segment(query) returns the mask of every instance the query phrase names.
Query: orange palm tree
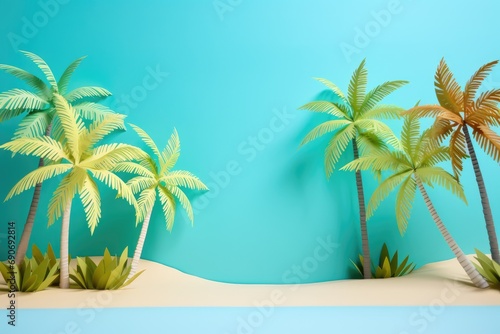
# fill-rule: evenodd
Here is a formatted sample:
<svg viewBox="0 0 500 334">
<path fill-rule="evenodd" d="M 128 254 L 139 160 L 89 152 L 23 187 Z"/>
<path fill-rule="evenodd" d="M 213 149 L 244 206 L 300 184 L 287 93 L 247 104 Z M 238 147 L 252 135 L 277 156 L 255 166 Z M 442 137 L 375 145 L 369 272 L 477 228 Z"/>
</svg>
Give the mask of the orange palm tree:
<svg viewBox="0 0 500 334">
<path fill-rule="evenodd" d="M 463 161 L 467 156 L 467 151 L 471 159 L 478 186 L 493 260 L 500 264 L 500 257 L 497 237 L 490 205 L 484 181 L 471 138 L 469 128 L 472 129 L 472 135 L 481 148 L 497 162 L 500 162 L 500 136 L 493 131 L 492 126 L 500 126 L 500 110 L 498 106 L 500 99 L 500 89 L 493 89 L 477 94 L 483 81 L 489 74 L 498 61 L 493 61 L 482 66 L 477 70 L 462 89 L 455 79 L 444 59 L 442 59 L 435 74 L 435 92 L 440 105 L 426 105 L 414 107 L 406 112 L 421 117 L 436 117 L 433 127 L 433 134 L 440 142 L 450 136 L 449 146 L 453 171 L 458 179 L 463 168 Z"/>
</svg>

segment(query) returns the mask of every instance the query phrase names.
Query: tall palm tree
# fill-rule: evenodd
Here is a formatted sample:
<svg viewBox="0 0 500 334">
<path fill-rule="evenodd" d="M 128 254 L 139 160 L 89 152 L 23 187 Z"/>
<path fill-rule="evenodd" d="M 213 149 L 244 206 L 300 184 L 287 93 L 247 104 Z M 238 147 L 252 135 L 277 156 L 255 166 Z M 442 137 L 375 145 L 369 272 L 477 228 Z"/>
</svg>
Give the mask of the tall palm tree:
<svg viewBox="0 0 500 334">
<path fill-rule="evenodd" d="M 433 129 L 435 136 L 441 141 L 450 136 L 449 144 L 452 164 L 455 175 L 459 177 L 463 167 L 463 159 L 469 154 L 477 182 L 493 260 L 500 264 L 500 255 L 497 236 L 486 187 L 471 138 L 469 128 L 472 129 L 472 134 L 481 148 L 497 162 L 500 162 L 500 136 L 493 131 L 492 127 L 500 125 L 500 110 L 498 106 L 500 99 L 500 89 L 495 89 L 483 92 L 477 96 L 482 83 L 489 74 L 498 61 L 494 61 L 481 66 L 468 81 L 463 89 L 458 84 L 444 59 L 442 59 L 435 74 L 435 92 L 440 105 L 429 105 L 417 106 L 407 112 L 422 117 L 436 117 Z"/>
<path fill-rule="evenodd" d="M 23 81 L 35 90 L 33 92 L 22 89 L 13 89 L 0 94 L 0 122 L 10 119 L 19 115 L 25 114 L 16 131 L 13 139 L 28 137 L 37 137 L 43 135 L 50 135 L 52 128 L 52 121 L 55 115 L 54 94 L 59 94 L 74 106 L 74 110 L 83 117 L 92 120 L 100 120 L 112 111 L 108 108 L 87 99 L 98 100 L 111 95 L 106 89 L 98 87 L 80 87 L 68 92 L 68 86 L 73 73 L 85 57 L 78 58 L 67 67 L 58 81 L 54 77 L 53 72 L 43 59 L 35 54 L 25 51 L 20 51 L 38 66 L 44 74 L 46 82 L 37 76 L 17 67 L 0 64 L 0 69 Z M 33 195 L 28 215 L 23 230 L 16 254 L 16 262 L 19 266 L 26 255 L 39 201 L 41 190 L 41 183 L 36 185 Z M 37 167 L 41 167 L 45 164 L 41 158 Z"/>
<path fill-rule="evenodd" d="M 477 271 L 455 241 L 441 220 L 424 186 L 426 184 L 432 187 L 436 184 L 446 188 L 465 202 L 466 200 L 462 187 L 455 177 L 436 164 L 449 160 L 450 156 L 448 147 L 440 146 L 432 137 L 429 129 L 420 134 L 420 126 L 418 118 L 411 116 L 406 116 L 404 123 L 401 136 L 402 150 L 392 151 L 375 152 L 352 162 L 342 168 L 348 170 L 364 170 L 369 169 L 382 170 L 389 170 L 393 173 L 384 180 L 374 192 L 368 206 L 368 216 L 372 215 L 379 205 L 396 187 L 400 186 L 397 194 L 395 206 L 397 223 L 401 234 L 406 231 L 416 190 L 418 188 L 434 221 L 445 240 L 472 281 L 478 288 L 485 288 L 489 285 Z"/>
<path fill-rule="evenodd" d="M 48 222 L 49 226 L 62 216 L 60 255 L 61 270 L 60 279 L 60 288 L 69 288 L 68 253 L 70 218 L 72 201 L 75 195 L 79 195 L 85 211 L 87 222 L 92 234 L 101 217 L 101 202 L 96 180 L 101 181 L 109 187 L 117 191 L 119 196 L 125 199 L 137 209 L 137 204 L 132 192 L 123 180 L 111 171 L 116 164 L 125 161 L 142 158 L 145 154 L 141 149 L 125 144 L 106 144 L 94 146 L 102 139 L 112 131 L 123 127 L 123 115 L 115 114 L 110 114 L 101 121 L 95 121 L 87 130 L 82 120 L 64 97 L 54 93 L 54 103 L 56 115 L 61 124 L 63 135 L 60 142 L 48 136 L 43 136 L 19 138 L 2 145 L 0 148 L 16 153 L 34 156 L 50 161 L 50 163 L 31 172 L 22 178 L 11 190 L 7 195 L 6 200 L 55 176 L 65 175 L 56 189 L 49 203 L 48 214 Z"/>
<path fill-rule="evenodd" d="M 160 199 L 166 223 L 167 230 L 172 231 L 176 210 L 176 198 L 186 211 L 189 218 L 193 224 L 193 210 L 188 198 L 181 188 L 186 188 L 198 190 L 209 190 L 206 186 L 198 177 L 187 171 L 173 169 L 180 155 L 180 142 L 178 134 L 175 128 L 162 153 L 150 136 L 140 128 L 131 124 L 133 128 L 153 153 L 153 156 L 147 155 L 138 162 L 121 162 L 112 171 L 133 173 L 137 175 L 127 182 L 133 193 L 139 193 L 138 206 L 141 214 L 142 226 L 132 261 L 132 267 L 129 277 L 133 276 L 137 270 L 148 229 L 151 216 L 157 197 Z"/>
<path fill-rule="evenodd" d="M 340 88 L 328 80 L 320 78 L 316 79 L 321 82 L 339 98 L 340 102 L 316 101 L 305 104 L 299 109 L 325 113 L 335 118 L 321 124 L 308 133 L 302 142 L 301 146 L 323 135 L 333 133 L 325 152 L 325 167 L 327 178 L 331 176 L 340 157 L 345 151 L 349 143 L 352 143 L 353 155 L 354 160 L 373 150 L 380 150 L 386 148 L 385 142 L 394 145 L 398 143 L 397 139 L 390 128 L 378 119 L 383 118 L 398 118 L 403 109 L 397 106 L 379 104 L 384 98 L 399 88 L 408 83 L 407 81 L 390 81 L 380 84 L 366 94 L 367 77 L 368 73 L 365 67 L 365 59 L 354 72 L 349 83 L 347 97 Z M 371 271 L 369 241 L 366 220 L 365 203 L 362 176 L 360 171 L 356 171 L 356 181 L 360 218 L 360 223 L 363 257 L 364 278 L 371 278 Z"/>
</svg>

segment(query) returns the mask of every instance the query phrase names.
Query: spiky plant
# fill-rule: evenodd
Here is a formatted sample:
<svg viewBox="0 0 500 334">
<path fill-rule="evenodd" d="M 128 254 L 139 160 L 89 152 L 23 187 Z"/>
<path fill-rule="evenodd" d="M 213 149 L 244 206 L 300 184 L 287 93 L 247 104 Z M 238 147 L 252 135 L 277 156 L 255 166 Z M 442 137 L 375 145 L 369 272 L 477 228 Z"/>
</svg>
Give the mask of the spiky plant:
<svg viewBox="0 0 500 334">
<path fill-rule="evenodd" d="M 114 168 L 114 172 L 124 172 L 133 173 L 137 175 L 127 182 L 133 193 L 139 193 L 138 205 L 141 214 L 142 226 L 132 261 L 132 269 L 128 277 L 133 276 L 137 270 L 141 256 L 155 202 L 158 197 L 162 205 L 162 210 L 165 218 L 167 230 L 172 231 L 176 210 L 176 198 L 180 203 L 193 224 L 193 211 L 189 199 L 181 188 L 186 188 L 198 190 L 208 190 L 204 183 L 196 176 L 186 170 L 172 170 L 180 156 L 180 139 L 175 129 L 161 153 L 154 141 L 143 129 L 130 124 L 153 154 L 144 157 L 138 162 L 124 162 L 119 164 Z"/>
<path fill-rule="evenodd" d="M 429 105 L 417 106 L 407 112 L 420 117 L 435 117 L 433 132 L 437 139 L 441 141 L 449 137 L 449 143 L 452 167 L 455 174 L 458 178 L 463 168 L 463 159 L 469 154 L 479 190 L 492 258 L 495 262 L 500 263 L 500 255 L 494 221 L 484 180 L 470 135 L 469 127 L 472 131 L 472 135 L 481 148 L 497 162 L 500 162 L 500 137 L 492 128 L 500 125 L 500 110 L 498 106 L 500 99 L 500 88 L 494 89 L 477 94 L 483 82 L 498 61 L 494 61 L 481 66 L 468 81 L 463 89 L 458 84 L 444 59 L 442 59 L 435 74 L 435 92 L 440 105 Z"/>
<path fill-rule="evenodd" d="M 433 139 L 429 129 L 420 134 L 420 126 L 418 118 L 411 116 L 407 116 L 404 122 L 401 137 L 402 150 L 377 152 L 371 154 L 354 161 L 342 168 L 348 170 L 363 170 L 370 169 L 391 171 L 391 175 L 384 180 L 374 192 L 368 206 L 368 216 L 372 215 L 379 205 L 395 188 L 399 186 L 395 206 L 396 218 L 399 229 L 402 234 L 406 231 L 411 212 L 413 202 L 417 188 L 418 188 L 434 221 L 445 240 L 472 281 L 477 287 L 482 288 L 489 287 L 487 283 L 474 267 L 455 241 L 438 215 L 434 206 L 424 186 L 425 184 L 429 186 L 440 185 L 448 190 L 465 202 L 466 200 L 462 187 L 455 177 L 437 165 L 442 162 L 449 160 L 450 156 L 448 147 L 441 146 Z"/>
<path fill-rule="evenodd" d="M 73 105 L 76 112 L 83 117 L 92 120 L 100 120 L 112 111 L 108 108 L 100 104 L 88 101 L 90 97 L 94 102 L 111 95 L 106 89 L 98 87 L 80 87 L 68 92 L 68 86 L 73 73 L 85 57 L 78 58 L 69 65 L 57 81 L 51 69 L 42 58 L 31 52 L 20 51 L 27 57 L 44 73 L 45 81 L 39 77 L 24 70 L 10 65 L 0 64 L 0 69 L 24 82 L 34 90 L 14 89 L 0 93 L 0 122 L 7 120 L 22 114 L 25 115 L 18 126 L 13 139 L 28 137 L 38 137 L 42 135 L 50 135 L 55 112 L 54 93 L 62 96 Z M 25 257 L 33 227 L 41 191 L 41 184 L 36 184 L 29 211 L 16 253 L 16 262 L 18 266 Z M 40 158 L 38 167 L 42 167 L 45 161 Z"/>
<path fill-rule="evenodd" d="M 88 129 L 84 125 L 83 121 L 64 97 L 54 93 L 54 103 L 57 117 L 60 121 L 63 131 L 63 140 L 59 142 L 48 136 L 41 136 L 16 139 L 1 146 L 0 148 L 16 153 L 34 156 L 52 161 L 51 163 L 32 171 L 20 180 L 11 190 L 8 194 L 6 200 L 55 176 L 65 175 L 56 189 L 49 203 L 48 214 L 49 226 L 62 216 L 60 255 L 61 270 L 60 279 L 60 288 L 69 288 L 68 250 L 70 219 L 72 201 L 75 195 L 79 195 L 84 208 L 88 225 L 92 234 L 100 219 L 101 215 L 100 196 L 96 181 L 100 181 L 118 192 L 118 196 L 123 198 L 136 207 L 136 201 L 129 187 L 116 175 L 111 170 L 118 163 L 143 157 L 145 152 L 137 148 L 126 144 L 104 144 L 99 146 L 95 145 L 113 130 L 123 127 L 123 115 L 115 114 L 110 114 L 101 121 L 93 122 Z"/>
<path fill-rule="evenodd" d="M 345 152 L 349 143 L 352 143 L 353 158 L 356 159 L 370 151 L 385 149 L 387 141 L 390 145 L 397 145 L 398 142 L 391 129 L 378 119 L 385 118 L 397 119 L 404 109 L 397 106 L 379 104 L 384 98 L 407 83 L 407 81 L 389 81 L 381 84 L 366 93 L 367 79 L 368 74 L 364 59 L 352 75 L 348 88 L 348 92 L 346 96 L 337 85 L 325 79 L 316 78 L 335 94 L 340 100 L 339 102 L 321 101 L 309 102 L 298 109 L 324 113 L 334 118 L 321 124 L 308 133 L 301 143 L 301 146 L 325 134 L 331 134 L 332 136 L 325 151 L 325 167 L 327 178 L 331 176 L 339 159 Z M 361 171 L 356 171 L 356 182 L 358 198 L 362 247 L 364 262 L 364 278 L 371 278 L 370 265 L 370 254 L 369 241 L 366 220 L 364 192 Z"/>
</svg>

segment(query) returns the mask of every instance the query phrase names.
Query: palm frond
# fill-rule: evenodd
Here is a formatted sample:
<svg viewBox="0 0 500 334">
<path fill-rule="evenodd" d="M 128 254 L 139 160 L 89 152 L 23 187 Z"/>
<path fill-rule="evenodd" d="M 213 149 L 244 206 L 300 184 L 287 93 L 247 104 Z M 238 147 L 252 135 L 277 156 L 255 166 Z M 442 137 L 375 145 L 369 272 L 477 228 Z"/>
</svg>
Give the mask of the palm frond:
<svg viewBox="0 0 500 334">
<path fill-rule="evenodd" d="M 497 162 L 500 162 L 500 136 L 497 134 L 487 126 L 478 126 L 473 129 L 473 135 L 476 140 L 481 148 L 490 156 Z"/>
<path fill-rule="evenodd" d="M 396 214 L 396 219 L 399 231 L 402 236 L 406 231 L 411 214 L 412 204 L 415 196 L 416 190 L 416 183 L 414 177 L 407 177 L 402 183 L 397 195 L 396 200 L 395 206 Z"/>
<path fill-rule="evenodd" d="M 179 187 L 173 186 L 167 186 L 166 188 L 168 189 L 170 193 L 174 195 L 179 201 L 186 212 L 189 219 L 191 219 L 190 220 L 192 224 L 194 220 L 194 216 L 192 207 L 190 202 L 188 198 L 185 194 Z"/>
<path fill-rule="evenodd" d="M 431 137 L 436 139 L 438 143 L 440 143 L 451 134 L 456 124 L 447 119 L 439 117 L 437 117 L 434 122 L 431 128 L 430 135 Z"/>
<path fill-rule="evenodd" d="M 117 191 L 117 196 L 125 199 L 128 203 L 132 205 L 137 209 L 137 203 L 133 194 L 131 190 L 124 181 L 120 179 L 117 175 L 112 172 L 107 170 L 103 170 L 87 168 L 95 178 L 102 182 L 112 189 Z"/>
<path fill-rule="evenodd" d="M 173 168 L 177 161 L 180 155 L 180 141 L 176 128 L 173 132 L 167 143 L 167 144 L 162 153 L 162 159 L 163 163 L 161 168 L 160 175 L 162 175 Z"/>
<path fill-rule="evenodd" d="M 415 172 L 422 182 L 432 187 L 436 184 L 443 187 L 451 192 L 462 200 L 467 203 L 466 197 L 462 187 L 455 177 L 440 167 L 432 166 L 434 167 L 425 167 L 417 169 Z"/>
<path fill-rule="evenodd" d="M 47 80 L 50 84 L 53 90 L 57 93 L 58 89 L 57 82 L 50 68 L 47 64 L 42 58 L 35 54 L 27 51 L 19 51 L 22 53 L 36 64 L 39 68 L 44 74 Z"/>
<path fill-rule="evenodd" d="M 122 162 L 115 164 L 117 165 L 113 168 L 113 172 L 124 172 L 146 177 L 150 178 L 154 178 L 155 176 L 149 169 L 139 164 L 134 162 L 130 162 L 126 161 L 127 162 Z"/>
<path fill-rule="evenodd" d="M 373 119 L 363 119 L 355 121 L 354 125 L 358 129 L 358 133 L 365 132 L 371 132 L 396 149 L 400 150 L 402 147 L 401 143 L 397 137 L 389 126 L 383 122 Z"/>
<path fill-rule="evenodd" d="M 306 110 L 314 112 L 325 113 L 338 118 L 343 119 L 350 119 L 350 115 L 343 110 L 339 108 L 337 104 L 327 101 L 313 101 L 306 104 L 298 108 L 301 110 Z"/>
<path fill-rule="evenodd" d="M 105 89 L 100 87 L 95 87 L 90 86 L 86 87 L 80 87 L 73 90 L 65 95 L 64 96 L 68 102 L 73 103 L 81 99 L 88 98 L 93 98 L 102 99 L 112 95 L 109 91 Z"/>
<path fill-rule="evenodd" d="M 152 211 L 156 200 L 156 187 L 152 186 L 154 187 L 148 187 L 141 191 L 138 201 L 139 212 L 140 214 L 139 221 L 143 219 L 143 218 L 148 212 Z"/>
<path fill-rule="evenodd" d="M 47 214 L 48 220 L 48 226 L 50 226 L 61 217 L 67 205 L 79 191 L 82 187 L 84 180 L 87 175 L 84 170 L 78 168 L 74 168 L 64 177 L 54 192 L 49 203 Z"/>
<path fill-rule="evenodd" d="M 176 208 L 176 203 L 174 197 L 164 186 L 160 186 L 157 188 L 160 199 L 166 223 L 167 230 L 171 231 L 174 223 Z"/>
<path fill-rule="evenodd" d="M 84 56 L 77 59 L 70 64 L 63 73 L 60 78 L 58 83 L 58 87 L 60 94 L 64 95 L 66 93 L 68 85 L 72 76 L 72 75 L 77 68 L 80 64 L 86 57 L 87 56 Z"/>
<path fill-rule="evenodd" d="M 463 110 L 464 104 L 464 96 L 461 88 L 454 78 L 453 74 L 450 70 L 443 57 L 443 59 L 440 62 L 435 75 L 435 89 L 437 98 L 441 106 L 457 114 Z"/>
<path fill-rule="evenodd" d="M 50 91 L 45 83 L 38 77 L 24 70 L 10 65 L 0 64 L 0 70 L 2 70 L 25 82 L 27 84 L 36 90 L 41 96 L 45 100 L 51 95 Z"/>
<path fill-rule="evenodd" d="M 440 117 L 456 123 L 461 124 L 462 123 L 462 119 L 460 115 L 451 111 L 447 109 L 442 106 L 436 105 L 425 105 L 421 106 L 417 106 L 410 109 L 402 113 L 404 115 L 412 115 L 419 118 L 428 117 Z"/>
<path fill-rule="evenodd" d="M 404 150 L 408 156 L 413 157 L 415 152 L 415 149 L 419 142 L 422 138 L 420 135 L 420 123 L 417 117 L 411 114 L 408 116 L 406 116 L 403 125 L 401 135 L 401 142 Z"/>
<path fill-rule="evenodd" d="M 145 189 L 147 189 L 151 187 L 156 186 L 157 182 L 158 181 L 154 178 L 145 176 L 136 176 L 131 179 L 126 183 L 134 194 L 137 193 L 141 192 Z"/>
<path fill-rule="evenodd" d="M 82 188 L 80 192 L 80 196 L 86 216 L 86 220 L 92 236 L 96 227 L 101 217 L 101 201 L 97 185 L 93 179 L 88 175 L 86 175 L 83 184 Z"/>
<path fill-rule="evenodd" d="M 52 123 L 53 113 L 46 110 L 42 110 L 40 111 L 35 111 L 30 113 L 21 120 L 15 133 L 13 139 L 17 139 L 27 137 L 36 137 L 44 135 L 49 125 Z"/>
<path fill-rule="evenodd" d="M 374 133 L 370 131 L 371 132 L 358 132 L 356 139 L 357 144 L 361 157 L 378 151 L 387 149 L 387 146 L 383 139 Z"/>
<path fill-rule="evenodd" d="M 372 195 L 368 205 L 367 214 L 367 218 L 372 217 L 374 213 L 384 199 L 399 185 L 407 178 L 411 178 L 413 173 L 413 169 L 405 169 L 392 175 L 383 181 L 376 189 Z"/>
<path fill-rule="evenodd" d="M 8 115 L 7 110 L 23 110 L 28 111 L 44 109 L 44 108 L 48 103 L 46 100 L 31 92 L 25 90 L 19 89 L 13 89 L 5 92 L 0 93 L 0 121 L 3 121 L 11 117 L 5 117 Z"/>
<path fill-rule="evenodd" d="M 23 109 L 0 109 L 0 122 L 2 122 L 18 116 L 25 112 L 27 110 Z"/>
<path fill-rule="evenodd" d="M 353 122 L 346 120 L 330 120 L 332 121 L 327 121 L 317 126 L 308 133 L 304 138 L 300 144 L 302 146 L 328 133 L 334 132 L 340 128 L 345 127 Z"/>
<path fill-rule="evenodd" d="M 172 171 L 167 174 L 160 179 L 161 182 L 164 182 L 165 185 L 178 186 L 185 187 L 190 189 L 203 190 L 208 190 L 207 186 L 196 176 L 191 173 L 187 171 L 181 170 L 175 170 L 177 171 Z"/>
<path fill-rule="evenodd" d="M 162 162 L 162 157 L 160 152 L 154 141 L 152 139 L 144 130 L 137 126 L 133 124 L 129 124 L 136 132 L 145 144 L 150 148 L 157 158 L 159 163 L 161 164 Z"/>
<path fill-rule="evenodd" d="M 360 119 L 397 119 L 401 118 L 401 113 L 405 111 L 405 109 L 401 107 L 394 105 L 378 105 L 363 113 Z"/>
<path fill-rule="evenodd" d="M 69 158 L 64 151 L 61 144 L 50 137 L 46 136 L 42 136 L 38 137 L 27 137 L 16 139 L 12 141 L 6 143 L 0 146 L 0 149 L 4 149 L 10 151 L 15 154 L 18 154 L 16 153 L 54 160 L 66 159 L 69 160 Z"/>
<path fill-rule="evenodd" d="M 119 143 L 115 143 L 111 144 L 105 144 L 93 149 L 91 155 L 80 163 L 80 166 L 93 169 L 101 169 L 112 170 L 119 163 L 127 161 L 138 160 L 146 154 L 143 151 L 131 145 Z"/>
<path fill-rule="evenodd" d="M 80 139 L 80 149 L 82 152 L 91 147 L 97 143 L 101 140 L 107 135 L 113 131 L 120 129 L 125 129 L 124 121 L 125 115 L 113 113 L 110 113 L 100 121 L 95 121 L 91 123 L 87 132 Z"/>
<path fill-rule="evenodd" d="M 92 102 L 79 102 L 81 103 L 74 104 L 73 107 L 77 114 L 81 116 L 82 118 L 86 119 L 100 122 L 110 114 L 114 114 L 113 110 L 101 104 Z M 123 125 L 123 131 L 125 128 Z"/>
<path fill-rule="evenodd" d="M 54 94 L 54 100 L 53 100 L 57 115 L 61 123 L 61 126 L 64 133 L 64 137 L 71 152 L 76 164 L 78 164 L 80 159 L 81 154 L 79 141 L 80 137 L 80 133 L 85 129 L 84 125 L 80 117 L 78 117 L 72 107 L 65 98 L 58 94 Z"/>
<path fill-rule="evenodd" d="M 464 103 L 466 112 L 473 106 L 475 97 L 477 92 L 485 78 L 489 75 L 495 65 L 498 64 L 498 60 L 495 60 L 484 65 L 479 68 L 469 80 L 466 84 L 464 91 Z"/>
<path fill-rule="evenodd" d="M 456 178 L 460 177 L 461 172 L 463 169 L 463 160 L 467 155 L 466 146 L 466 142 L 465 137 L 462 131 L 462 125 L 459 125 L 454 131 L 451 136 L 449 144 L 450 154 L 453 172 L 458 177 Z"/>
<path fill-rule="evenodd" d="M 327 177 L 330 177 L 334 170 L 337 162 L 349 143 L 355 138 L 356 134 L 356 129 L 353 123 L 346 127 L 336 132 L 330 141 L 328 145 L 325 150 L 325 170 Z"/>
<path fill-rule="evenodd" d="M 377 86 L 367 93 L 365 97 L 363 102 L 360 107 L 359 114 L 362 115 L 370 110 L 386 97 L 399 88 L 409 83 L 406 81 L 398 80 L 400 81 L 391 81 L 383 83 Z"/>
<path fill-rule="evenodd" d="M 330 81 L 326 79 L 322 78 L 313 78 L 316 80 L 320 82 L 328 88 L 333 92 L 339 97 L 346 102 L 347 102 L 346 98 L 344 94 L 340 88 L 336 85 Z"/>
<path fill-rule="evenodd" d="M 59 164 L 57 165 L 52 165 L 40 167 L 24 176 L 10 191 L 6 197 L 5 201 L 35 186 L 39 183 L 41 183 L 53 177 L 64 173 L 71 169 L 74 166 L 71 164 Z"/>
<path fill-rule="evenodd" d="M 500 110 L 498 106 L 500 102 L 500 89 L 496 89 L 481 93 L 477 100 L 473 104 L 470 112 L 466 115 L 465 122 L 471 126 L 485 124 L 490 123 L 495 125 L 500 122 Z"/>
<path fill-rule="evenodd" d="M 411 165 L 409 164 L 405 155 L 398 151 L 385 151 L 383 152 L 379 152 L 356 159 L 342 167 L 341 170 L 351 171 L 360 170 L 370 170 L 374 171 L 379 170 L 390 170 L 397 171 L 403 169 L 407 170 L 411 168 Z"/>
<path fill-rule="evenodd" d="M 417 163 L 417 168 L 434 166 L 440 163 L 450 160 L 450 152 L 449 147 L 442 146 L 438 146 L 429 150 L 425 150 Z"/>
<path fill-rule="evenodd" d="M 367 81 L 367 77 L 368 73 L 365 67 L 365 60 L 363 60 L 358 67 L 354 72 L 349 83 L 348 90 L 348 99 L 350 103 L 353 110 L 358 114 L 365 98 Z"/>
</svg>

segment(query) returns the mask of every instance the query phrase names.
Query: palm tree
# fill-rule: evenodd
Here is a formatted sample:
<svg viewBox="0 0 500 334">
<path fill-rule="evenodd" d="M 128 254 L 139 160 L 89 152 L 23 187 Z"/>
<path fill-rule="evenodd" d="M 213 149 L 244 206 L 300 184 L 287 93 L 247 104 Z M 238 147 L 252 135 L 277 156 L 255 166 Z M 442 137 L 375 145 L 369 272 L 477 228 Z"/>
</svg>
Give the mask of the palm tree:
<svg viewBox="0 0 500 334">
<path fill-rule="evenodd" d="M 63 136 L 60 142 L 48 136 L 43 136 L 20 138 L 4 144 L 0 148 L 16 153 L 34 156 L 50 161 L 50 163 L 31 172 L 21 179 L 11 190 L 7 196 L 6 200 L 55 176 L 65 175 L 54 192 L 49 204 L 48 212 L 49 226 L 62 216 L 60 255 L 61 270 L 60 279 L 60 288 L 69 288 L 68 255 L 68 250 L 70 219 L 72 201 L 75 195 L 79 195 L 84 208 L 87 222 L 92 234 L 101 217 L 100 197 L 96 181 L 100 181 L 118 192 L 118 195 L 137 208 L 137 204 L 133 195 L 127 184 L 111 171 L 116 164 L 124 161 L 141 158 L 145 155 L 143 151 L 135 147 L 125 144 L 107 144 L 94 146 L 103 138 L 112 131 L 123 127 L 123 115 L 115 114 L 110 114 L 101 121 L 96 121 L 87 129 L 81 119 L 73 108 L 64 97 L 54 93 L 54 103 L 56 115 L 61 124 Z"/>
<path fill-rule="evenodd" d="M 133 173 L 137 175 L 128 181 L 127 184 L 134 193 L 140 193 L 138 201 L 138 205 L 141 215 L 141 220 L 143 220 L 141 231 L 132 261 L 132 267 L 129 277 L 133 276 L 137 270 L 148 229 L 151 216 L 157 197 L 159 197 L 166 223 L 167 230 L 171 231 L 174 224 L 174 220 L 176 211 L 176 198 L 185 210 L 192 224 L 193 222 L 193 210 L 188 198 L 181 188 L 183 187 L 198 190 L 208 190 L 205 184 L 197 177 L 188 171 L 180 170 L 172 170 L 174 167 L 180 155 L 180 142 L 178 134 L 175 129 L 162 153 L 152 139 L 145 131 L 138 127 L 131 124 L 133 128 L 148 147 L 153 152 L 153 156 L 147 155 L 137 163 L 135 162 L 123 162 L 118 164 L 112 171 Z"/>
<path fill-rule="evenodd" d="M 14 66 L 0 64 L 0 69 L 27 83 L 35 92 L 31 92 L 23 89 L 13 89 L 0 94 L 0 122 L 7 120 L 22 114 L 27 114 L 21 121 L 13 139 L 28 137 L 37 137 L 43 135 L 50 135 L 52 128 L 52 122 L 55 113 L 54 94 L 58 94 L 62 96 L 73 105 L 76 112 L 85 118 L 93 120 L 100 120 L 112 111 L 105 106 L 86 100 L 90 99 L 98 100 L 111 95 L 108 90 L 98 87 L 81 87 L 68 92 L 68 85 L 73 73 L 85 57 L 78 58 L 67 67 L 57 82 L 52 71 L 42 58 L 30 52 L 20 51 L 37 65 L 44 75 L 47 83 L 35 75 Z M 28 215 L 23 230 L 16 254 L 16 262 L 18 266 L 26 255 L 39 201 L 41 190 L 41 184 L 36 184 Z M 37 167 L 41 167 L 45 164 L 41 158 Z"/>
<path fill-rule="evenodd" d="M 440 232 L 464 269 L 475 285 L 480 288 L 485 288 L 489 285 L 477 271 L 455 241 L 441 220 L 424 186 L 426 184 L 432 187 L 436 184 L 446 188 L 465 202 L 466 200 L 462 187 L 454 176 L 436 165 L 450 159 L 450 148 L 441 146 L 432 138 L 431 131 L 427 130 L 420 134 L 420 126 L 418 118 L 411 116 L 406 116 L 401 135 L 402 150 L 392 151 L 383 151 L 376 152 L 354 161 L 342 168 L 348 170 L 363 170 L 367 169 L 384 170 L 390 170 L 393 174 L 384 180 L 374 192 L 368 206 L 368 216 L 372 215 L 379 205 L 396 187 L 400 186 L 396 199 L 395 207 L 397 223 L 402 235 L 406 230 L 411 213 L 412 204 L 417 187 L 422 195 L 429 211 Z"/>
<path fill-rule="evenodd" d="M 370 151 L 386 149 L 385 141 L 394 146 L 398 142 L 390 127 L 377 119 L 382 118 L 398 118 L 403 109 L 397 106 L 379 104 L 384 98 L 407 83 L 407 81 L 390 81 L 380 84 L 366 94 L 367 77 L 368 73 L 365 67 L 365 60 L 363 60 L 352 76 L 349 84 L 347 97 L 336 85 L 325 79 L 317 78 L 339 98 L 341 102 L 316 101 L 305 104 L 299 109 L 325 113 L 335 118 L 321 124 L 308 133 L 302 142 L 301 146 L 325 134 L 334 133 L 325 151 L 325 167 L 327 178 L 331 176 L 340 157 L 345 151 L 349 143 L 352 143 L 353 158 L 356 159 Z M 362 176 L 360 171 L 356 171 L 356 182 L 359 206 L 362 247 L 364 262 L 363 266 L 365 279 L 371 278 L 371 271 L 369 242 L 366 222 L 365 203 Z"/>
<path fill-rule="evenodd" d="M 482 174 L 468 128 L 472 129 L 472 134 L 481 148 L 497 162 L 500 162 L 500 136 L 493 131 L 492 127 L 500 125 L 500 111 L 498 107 L 500 100 L 500 89 L 490 90 L 476 95 L 481 85 L 498 61 L 488 63 L 479 68 L 469 80 L 463 89 L 459 86 L 444 59 L 442 59 L 435 74 L 435 92 L 440 105 L 427 105 L 419 106 L 407 111 L 419 117 L 436 117 L 433 129 L 435 136 L 441 141 L 450 136 L 449 144 L 453 171 L 458 178 L 463 168 L 463 160 L 469 153 L 479 190 L 488 235 L 492 258 L 500 264 L 500 255 L 495 227 L 488 196 Z"/>
</svg>

